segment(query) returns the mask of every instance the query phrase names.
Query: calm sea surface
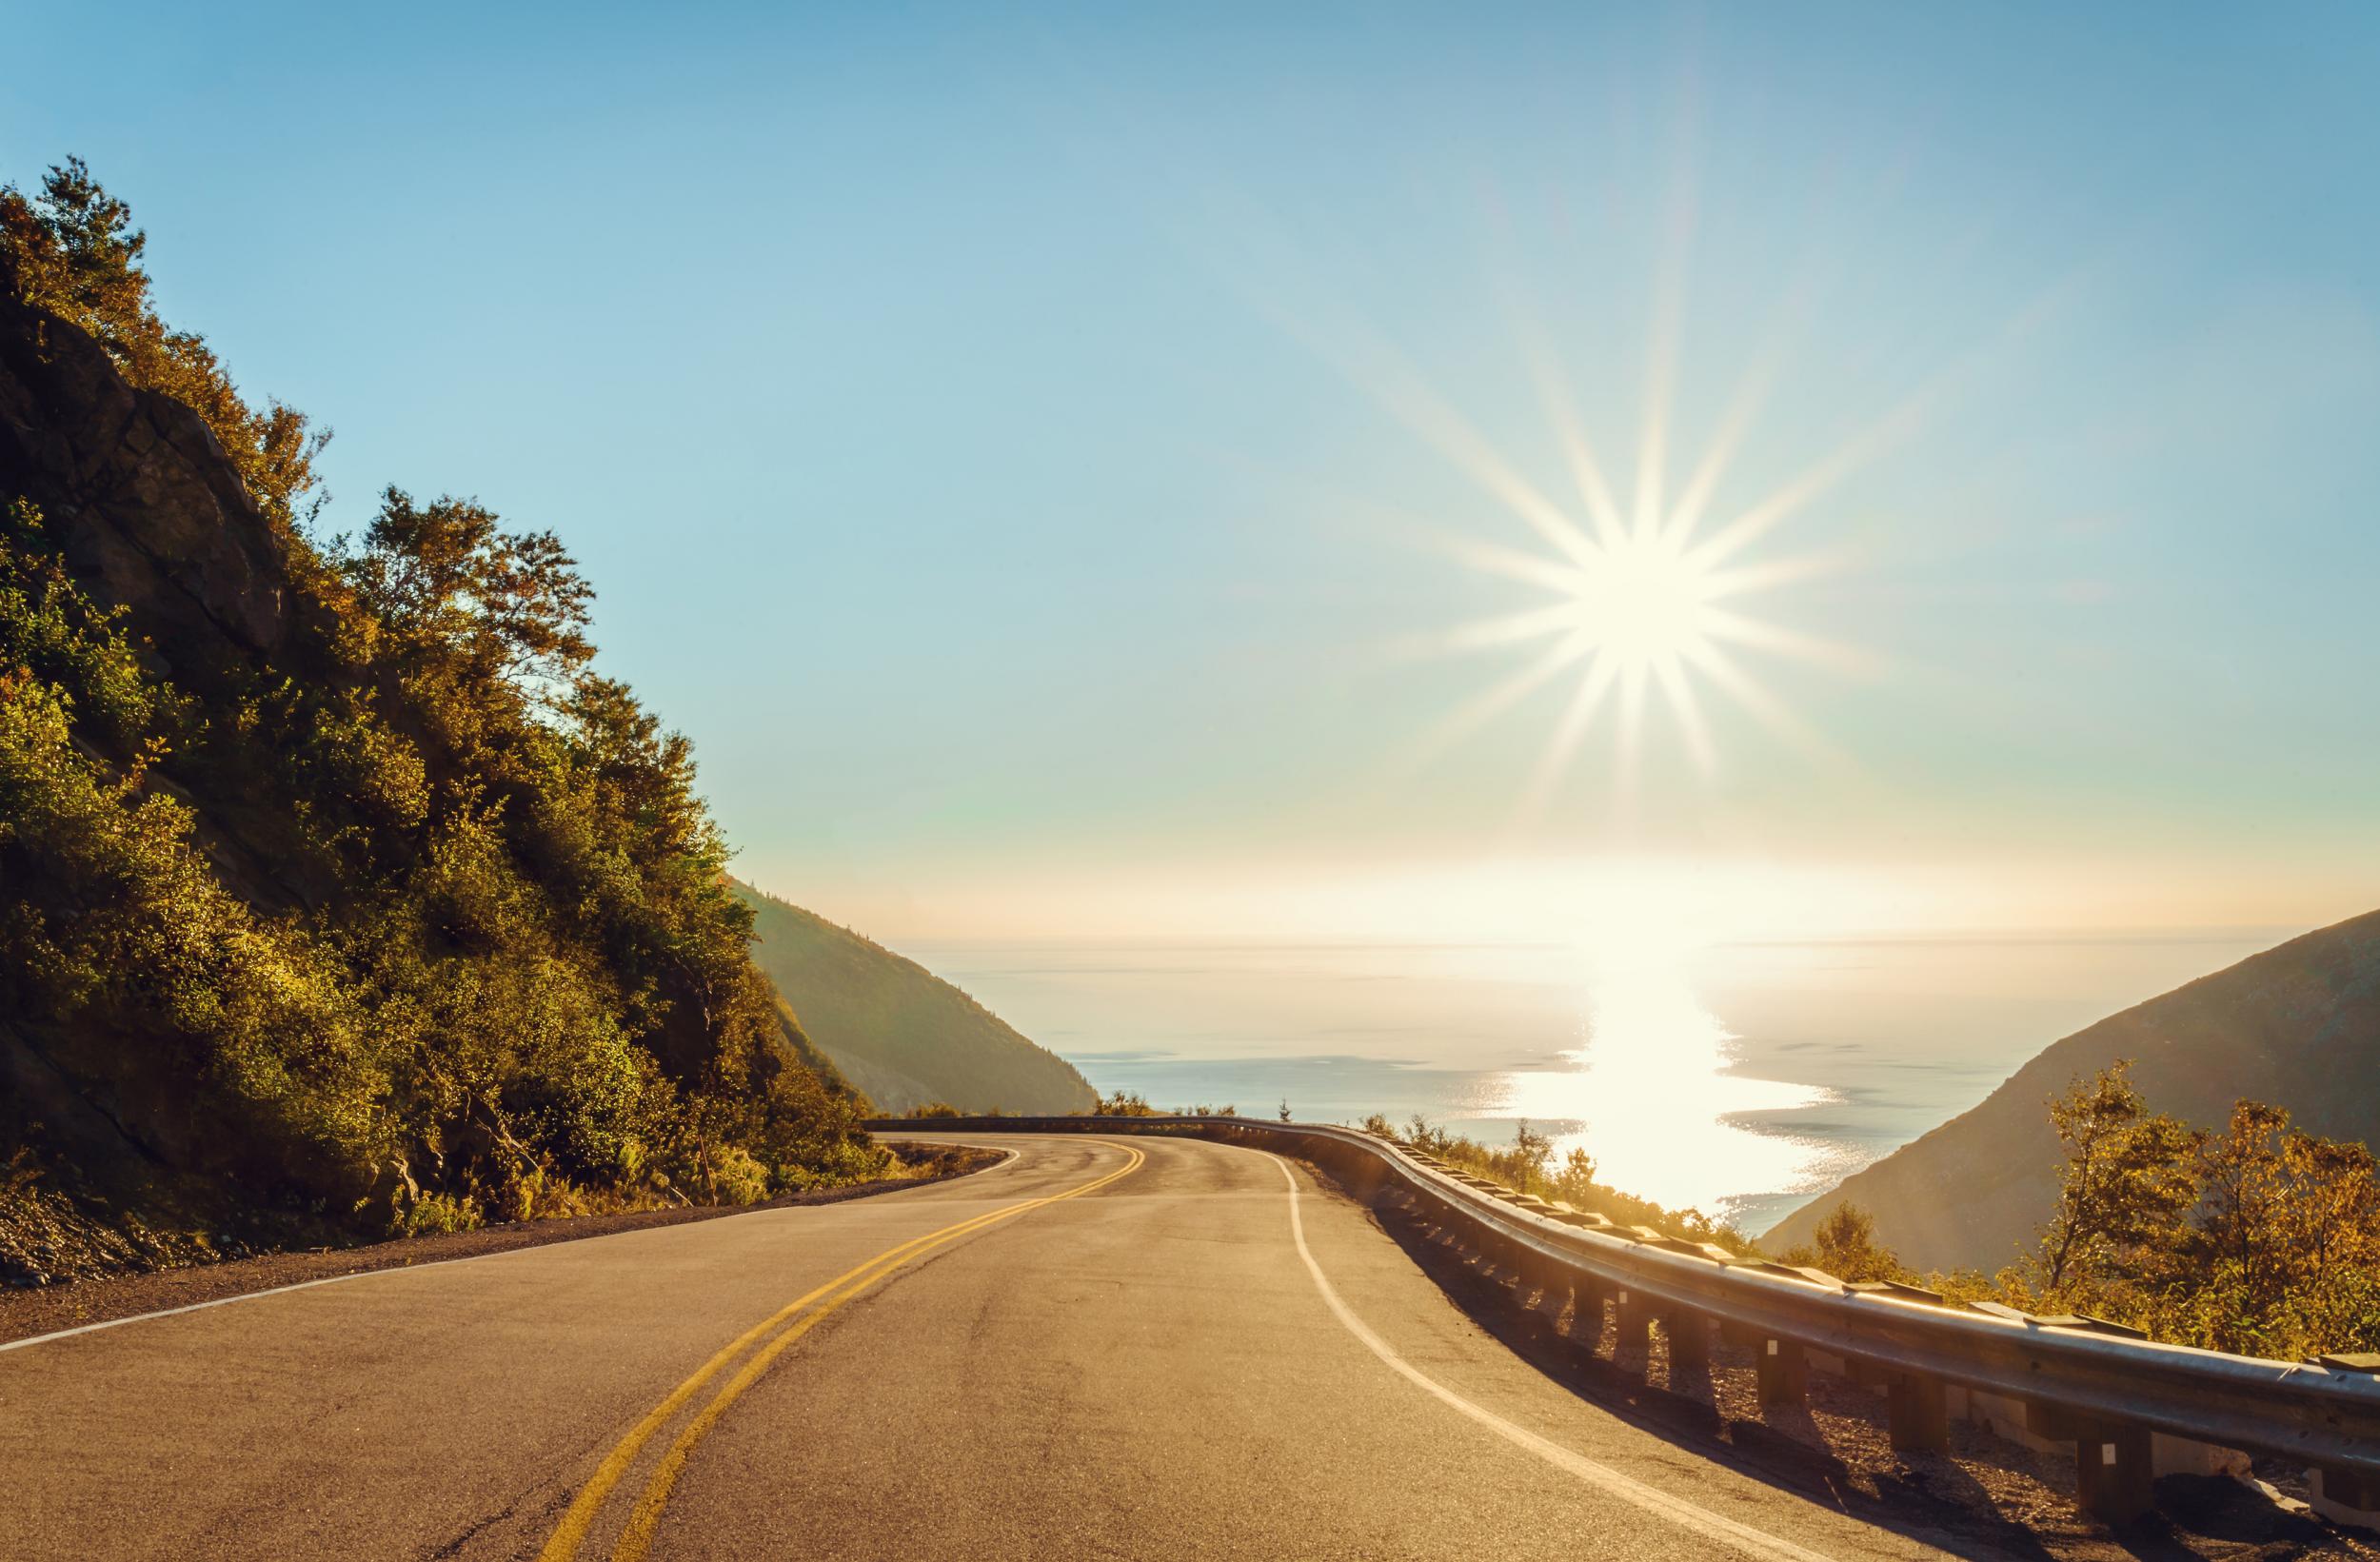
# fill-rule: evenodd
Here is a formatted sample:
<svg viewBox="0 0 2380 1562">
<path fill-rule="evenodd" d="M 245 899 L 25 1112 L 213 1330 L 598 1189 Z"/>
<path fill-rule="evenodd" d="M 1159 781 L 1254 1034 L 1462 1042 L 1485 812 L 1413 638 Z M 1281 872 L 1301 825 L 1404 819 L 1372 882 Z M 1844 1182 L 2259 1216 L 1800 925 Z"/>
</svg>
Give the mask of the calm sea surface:
<svg viewBox="0 0 2380 1562">
<path fill-rule="evenodd" d="M 2052 935 L 1736 944 L 1686 952 L 1621 951 L 1600 959 L 1566 946 L 910 943 L 903 950 L 1079 1066 L 1101 1090 L 1135 1089 L 1161 1107 L 1234 1103 L 1243 1112 L 1272 1114 L 1284 1099 L 1300 1119 L 1354 1121 L 1376 1110 L 1401 1121 L 1418 1113 L 1482 1138 L 1509 1141 L 1519 1117 L 1597 1157 L 1604 1180 L 1673 1206 L 1693 1205 L 1757 1233 L 1805 1198 L 1976 1102 L 2041 1047 L 2100 1018 L 2269 947 L 2295 930 L 2222 930 L 2120 937 Z"/>
</svg>

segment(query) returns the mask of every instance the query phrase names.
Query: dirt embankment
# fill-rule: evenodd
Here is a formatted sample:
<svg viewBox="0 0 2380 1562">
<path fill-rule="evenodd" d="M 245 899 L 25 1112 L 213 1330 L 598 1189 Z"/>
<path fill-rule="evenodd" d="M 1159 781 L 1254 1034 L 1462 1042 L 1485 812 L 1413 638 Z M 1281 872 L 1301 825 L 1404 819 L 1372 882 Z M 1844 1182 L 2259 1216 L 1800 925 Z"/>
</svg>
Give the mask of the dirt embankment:
<svg viewBox="0 0 2380 1562">
<path fill-rule="evenodd" d="M 655 1226 L 664 1226 L 782 1208 L 831 1204 L 982 1171 L 1004 1157 L 1000 1150 L 915 1144 L 902 1146 L 902 1157 L 918 1175 L 790 1195 L 746 1206 L 698 1206 L 493 1225 L 465 1232 L 395 1240 L 344 1249 L 281 1253 L 24 1289 L 0 1289 L 0 1343 L 149 1313 L 205 1303 L 267 1290 L 389 1269 L 451 1260 Z"/>
</svg>

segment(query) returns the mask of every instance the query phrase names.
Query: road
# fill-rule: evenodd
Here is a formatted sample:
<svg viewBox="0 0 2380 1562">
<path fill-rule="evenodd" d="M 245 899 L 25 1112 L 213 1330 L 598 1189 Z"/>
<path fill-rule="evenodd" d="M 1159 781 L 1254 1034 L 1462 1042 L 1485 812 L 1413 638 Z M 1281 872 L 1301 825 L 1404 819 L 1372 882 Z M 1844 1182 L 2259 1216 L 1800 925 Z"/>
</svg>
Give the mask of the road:
<svg viewBox="0 0 2380 1562">
<path fill-rule="evenodd" d="M 1483 1333 L 1364 1211 L 1289 1161 L 1241 1147 L 1169 1138 L 993 1136 L 1015 1157 L 975 1176 L 863 1200 L 641 1231 L 359 1277 L 0 1350 L 0 1557 L 1455 1557 L 1533 1553 L 1646 1558 L 1867 1558 L 1935 1554 L 1918 1537 L 1870 1525 L 1712 1447 L 1680 1446 L 1586 1400 Z"/>
</svg>

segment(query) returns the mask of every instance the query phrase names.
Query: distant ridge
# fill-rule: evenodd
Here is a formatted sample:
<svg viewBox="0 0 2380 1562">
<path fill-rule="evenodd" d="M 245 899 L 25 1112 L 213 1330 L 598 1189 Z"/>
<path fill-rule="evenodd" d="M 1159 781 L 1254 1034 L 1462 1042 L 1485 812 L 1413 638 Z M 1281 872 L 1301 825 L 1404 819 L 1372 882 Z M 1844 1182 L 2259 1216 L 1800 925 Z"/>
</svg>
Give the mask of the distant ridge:
<svg viewBox="0 0 2380 1562">
<path fill-rule="evenodd" d="M 2134 1059 L 2133 1078 L 2151 1107 L 2201 1126 L 2217 1126 L 2243 1097 L 2278 1104 L 2314 1134 L 2380 1145 L 2380 911 L 2308 934 L 2105 1019 L 2045 1049 L 1980 1103 L 1794 1212 L 1761 1239 L 1773 1251 L 1811 1240 L 1817 1218 L 1846 1199 L 1874 1214 L 1877 1237 L 1919 1269 L 1974 1266 L 1990 1272 L 2013 1260 L 2053 1207 L 2059 1151 L 2044 1104 L 2078 1076 L 2090 1076 L 2121 1057 Z"/>
<path fill-rule="evenodd" d="M 729 880 L 732 893 L 756 910 L 756 959 L 799 1019 L 799 1028 L 847 1080 L 887 1113 L 898 1114 L 936 1100 L 970 1112 L 1064 1114 L 1093 1106 L 1098 1094 L 1072 1065 L 1031 1041 L 959 988 L 866 938 L 740 881 Z"/>
</svg>

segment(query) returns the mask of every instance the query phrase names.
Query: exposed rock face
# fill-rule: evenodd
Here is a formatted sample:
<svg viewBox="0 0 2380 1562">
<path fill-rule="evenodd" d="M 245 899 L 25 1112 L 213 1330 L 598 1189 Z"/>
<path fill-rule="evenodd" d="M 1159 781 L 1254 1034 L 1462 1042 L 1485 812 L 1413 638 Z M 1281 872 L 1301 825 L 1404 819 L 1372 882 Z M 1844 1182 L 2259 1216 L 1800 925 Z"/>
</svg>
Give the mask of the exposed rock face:
<svg viewBox="0 0 2380 1562">
<path fill-rule="evenodd" d="M 1817 1218 L 1846 1199 L 1874 1215 L 1877 1237 L 1919 1269 L 1973 1266 L 1990 1271 L 2013 1261 L 2054 1206 L 2061 1157 L 2045 1104 L 2073 1081 L 2125 1058 L 2149 1106 L 2200 1126 L 2218 1126 L 2241 1097 L 2282 1105 L 2305 1128 L 2326 1137 L 2380 1144 L 2380 911 L 2310 934 L 2094 1024 L 2041 1052 L 1975 1108 L 1931 1132 L 1791 1215 L 1762 1239 L 1773 1250 L 1811 1241 Z"/>
<path fill-rule="evenodd" d="M 207 670 L 226 658 L 269 654 L 288 633 L 288 583 L 286 561 L 220 445 L 198 413 L 166 396 L 127 386 L 103 347 L 81 329 L 0 296 L 0 490 L 38 503 L 79 579 L 100 599 L 129 607 L 176 674 L 205 686 Z"/>
</svg>

